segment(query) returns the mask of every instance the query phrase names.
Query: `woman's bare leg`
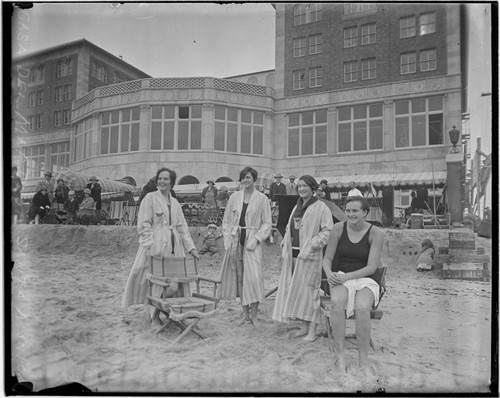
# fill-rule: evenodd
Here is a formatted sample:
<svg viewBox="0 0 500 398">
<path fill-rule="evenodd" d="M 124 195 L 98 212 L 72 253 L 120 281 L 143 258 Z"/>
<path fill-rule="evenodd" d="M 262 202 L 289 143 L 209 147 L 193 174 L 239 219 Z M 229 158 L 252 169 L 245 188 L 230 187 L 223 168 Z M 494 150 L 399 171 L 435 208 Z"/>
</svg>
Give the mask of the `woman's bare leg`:
<svg viewBox="0 0 500 398">
<path fill-rule="evenodd" d="M 308 328 L 308 332 L 307 336 L 303 338 L 303 341 L 313 342 L 314 341 L 317 339 L 316 332 L 317 323 L 310 321 L 312 322 L 307 322 L 309 326 Z"/>
<path fill-rule="evenodd" d="M 332 328 L 334 343 L 334 349 L 336 356 L 338 368 L 345 373 L 346 369 L 344 352 L 345 334 L 345 326 L 346 322 L 345 317 L 345 308 L 347 303 L 348 295 L 347 288 L 342 285 L 338 285 L 334 286 L 330 286 L 331 304 L 330 317 L 330 321 Z"/>
<path fill-rule="evenodd" d="M 356 292 L 355 301 L 356 325 L 356 336 L 359 354 L 359 368 L 368 368 L 368 355 L 371 332 L 370 311 L 374 302 L 374 296 L 372 291 L 366 287 Z"/>
</svg>

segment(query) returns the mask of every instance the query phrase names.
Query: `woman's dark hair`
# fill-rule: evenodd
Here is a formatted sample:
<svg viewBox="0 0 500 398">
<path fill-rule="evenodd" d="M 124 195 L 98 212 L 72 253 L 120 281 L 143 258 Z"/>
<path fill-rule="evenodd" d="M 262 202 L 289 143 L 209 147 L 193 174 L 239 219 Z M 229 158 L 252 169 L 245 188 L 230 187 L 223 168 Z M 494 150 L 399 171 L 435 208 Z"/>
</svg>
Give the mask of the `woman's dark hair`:
<svg viewBox="0 0 500 398">
<path fill-rule="evenodd" d="M 154 180 L 157 185 L 158 183 L 158 179 L 161 172 L 168 171 L 170 176 L 170 182 L 171 188 L 173 188 L 175 184 L 176 180 L 176 172 L 168 168 L 165 167 L 160 169 L 157 172 Z"/>
<path fill-rule="evenodd" d="M 300 177 L 298 181 L 300 182 L 301 180 L 305 183 L 311 188 L 313 192 L 317 191 L 319 185 L 315 179 L 315 178 L 310 175 L 304 175 Z"/>
<path fill-rule="evenodd" d="M 429 239 L 424 239 L 422 242 L 422 248 L 430 248 L 434 249 L 434 246 L 431 240 Z"/>
<path fill-rule="evenodd" d="M 361 203 L 361 210 L 366 211 L 366 214 L 368 214 L 370 210 L 370 207 L 367 200 L 363 197 L 361 196 L 351 196 L 347 198 L 346 203 L 346 207 L 348 203 L 356 201 Z"/>
<path fill-rule="evenodd" d="M 251 167 L 246 167 L 240 172 L 239 181 L 242 181 L 245 177 L 249 172 L 251 174 L 254 181 L 254 182 L 256 181 L 258 176 L 258 172 L 254 169 Z"/>
</svg>

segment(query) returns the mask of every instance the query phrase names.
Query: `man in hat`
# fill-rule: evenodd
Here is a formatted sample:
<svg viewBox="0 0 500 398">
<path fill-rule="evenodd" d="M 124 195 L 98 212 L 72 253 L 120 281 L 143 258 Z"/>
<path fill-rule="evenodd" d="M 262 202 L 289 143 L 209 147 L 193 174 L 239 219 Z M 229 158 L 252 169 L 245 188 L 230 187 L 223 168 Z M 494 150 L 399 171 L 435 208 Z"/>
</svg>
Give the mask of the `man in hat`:
<svg viewBox="0 0 500 398">
<path fill-rule="evenodd" d="M 52 172 L 48 171 L 44 173 L 44 180 L 40 181 L 37 185 L 37 192 L 41 186 L 45 186 L 47 190 L 47 192 L 48 198 L 51 204 L 53 203 L 54 199 L 54 187 L 52 181 L 51 182 L 52 176 Z"/>
<path fill-rule="evenodd" d="M 99 226 L 101 219 L 101 187 L 96 176 L 91 176 L 89 180 L 90 181 L 87 185 L 86 188 L 90 189 L 90 194 L 93 199 L 94 199 L 95 203 L 95 210 L 96 208 L 95 214 L 96 222 Z"/>
<path fill-rule="evenodd" d="M 269 197 L 272 202 L 274 202 L 278 199 L 275 198 L 276 195 L 286 195 L 287 193 L 286 186 L 281 181 L 283 177 L 280 172 L 275 176 L 275 180 L 276 181 L 271 184 Z"/>
<path fill-rule="evenodd" d="M 297 184 L 293 181 L 295 181 L 295 176 L 293 175 L 292 174 L 289 178 L 289 182 L 286 186 L 287 195 L 298 195 L 298 191 Z"/>
<path fill-rule="evenodd" d="M 331 197 L 330 192 L 328 185 L 328 181 L 326 179 L 322 179 L 320 183 L 319 188 L 324 192 L 324 196 L 322 198 L 326 200 L 331 201 Z"/>
<path fill-rule="evenodd" d="M 211 179 L 210 178 L 207 182 L 208 186 L 203 189 L 201 194 L 202 200 L 203 202 L 211 207 L 216 207 L 216 199 L 218 194 L 218 190 L 215 186 L 215 182 Z"/>
</svg>

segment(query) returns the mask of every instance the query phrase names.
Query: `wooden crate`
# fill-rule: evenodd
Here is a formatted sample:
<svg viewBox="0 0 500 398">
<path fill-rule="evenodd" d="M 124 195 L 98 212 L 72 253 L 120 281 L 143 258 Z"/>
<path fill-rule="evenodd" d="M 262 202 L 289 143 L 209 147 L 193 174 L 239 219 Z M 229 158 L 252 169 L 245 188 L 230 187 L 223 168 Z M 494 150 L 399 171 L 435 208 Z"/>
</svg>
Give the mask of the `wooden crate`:
<svg viewBox="0 0 500 398">
<path fill-rule="evenodd" d="M 468 263 L 443 263 L 442 274 L 443 279 L 457 279 L 478 280 L 489 281 L 489 274 L 488 270 L 487 263 L 478 263 L 470 262 Z"/>
<path fill-rule="evenodd" d="M 449 249 L 475 250 L 475 237 L 473 231 L 449 231 Z"/>
</svg>

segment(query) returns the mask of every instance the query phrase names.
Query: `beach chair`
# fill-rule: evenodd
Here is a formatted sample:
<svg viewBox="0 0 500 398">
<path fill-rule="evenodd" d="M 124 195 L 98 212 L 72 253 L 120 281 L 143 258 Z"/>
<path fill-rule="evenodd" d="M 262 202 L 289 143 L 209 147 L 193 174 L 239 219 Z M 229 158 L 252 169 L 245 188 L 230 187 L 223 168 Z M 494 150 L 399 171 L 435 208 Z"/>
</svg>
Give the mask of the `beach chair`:
<svg viewBox="0 0 500 398">
<path fill-rule="evenodd" d="M 138 206 L 125 206 L 124 208 L 124 212 L 123 221 L 126 225 L 137 225 L 137 220 Z"/>
<path fill-rule="evenodd" d="M 128 202 L 126 201 L 111 201 L 109 213 L 109 220 L 116 220 L 118 221 L 118 225 L 122 225 L 124 223 L 125 207 L 126 206 Z"/>
<path fill-rule="evenodd" d="M 332 328 L 330 320 L 330 310 L 331 306 L 330 297 L 327 293 L 321 297 L 321 312 L 325 319 L 327 331 L 327 335 L 329 342 L 329 347 L 332 352 L 333 350 L 333 337 Z M 370 312 L 370 318 L 373 320 L 380 320 L 383 315 L 383 311 L 378 309 L 381 300 L 386 291 L 385 274 L 386 276 L 386 267 L 379 267 L 376 272 L 379 274 L 379 279 L 381 282 L 380 286 L 379 301 L 376 305 L 374 305 Z M 345 335 L 345 339 L 356 339 L 356 333 L 350 333 Z M 371 336 L 370 341 L 370 345 L 375 351 L 376 347 Z M 355 313 L 349 318 L 347 318 L 348 321 L 355 320 Z M 327 280 L 322 280 L 322 282 L 327 282 Z"/>
<path fill-rule="evenodd" d="M 207 338 L 198 330 L 197 325 L 200 320 L 211 316 L 216 312 L 219 299 L 217 297 L 217 287 L 221 282 L 198 276 L 197 260 L 192 257 L 187 258 L 165 257 L 148 257 L 149 271 L 146 276 L 149 286 L 149 290 L 146 301 L 167 316 L 167 321 L 156 333 L 162 332 L 172 323 L 181 329 L 182 333 L 172 343 L 179 343 L 188 333 L 192 332 L 202 339 Z M 185 292 L 183 297 L 166 297 L 167 289 L 172 282 L 184 283 L 196 282 L 196 292 Z M 212 297 L 200 293 L 200 285 L 201 281 L 214 284 Z"/>
</svg>

